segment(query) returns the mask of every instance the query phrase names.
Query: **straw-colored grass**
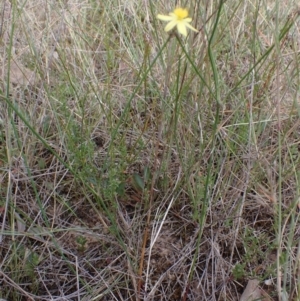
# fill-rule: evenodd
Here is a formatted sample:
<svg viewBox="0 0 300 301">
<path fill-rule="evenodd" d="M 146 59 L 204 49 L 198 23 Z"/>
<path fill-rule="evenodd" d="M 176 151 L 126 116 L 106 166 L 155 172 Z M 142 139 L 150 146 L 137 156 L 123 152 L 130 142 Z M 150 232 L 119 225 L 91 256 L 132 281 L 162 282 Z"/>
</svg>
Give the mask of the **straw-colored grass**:
<svg viewBox="0 0 300 301">
<path fill-rule="evenodd" d="M 120 1 L 69 0 L 61 1 L 39 0 L 35 1 L 3 0 L 0 5 L 0 228 L 0 298 L 10 301 L 25 300 L 244 300 L 253 279 L 260 285 L 254 292 L 264 300 L 292 301 L 300 299 L 299 154 L 299 40 L 299 8 L 294 1 L 232 1 L 188 1 L 188 8 L 198 33 L 189 32 L 188 38 L 162 30 L 166 24 L 156 19 L 156 14 L 167 14 L 175 8 L 173 3 L 140 0 Z"/>
</svg>

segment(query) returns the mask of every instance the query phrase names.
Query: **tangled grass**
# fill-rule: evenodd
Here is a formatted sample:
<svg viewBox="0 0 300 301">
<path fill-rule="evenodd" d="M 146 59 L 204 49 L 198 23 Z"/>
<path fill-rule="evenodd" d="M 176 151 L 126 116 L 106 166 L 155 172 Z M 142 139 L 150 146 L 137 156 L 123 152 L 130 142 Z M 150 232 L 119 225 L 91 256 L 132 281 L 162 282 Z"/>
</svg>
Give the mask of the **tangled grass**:
<svg viewBox="0 0 300 301">
<path fill-rule="evenodd" d="M 138 0 L 122 1 L 59 1 L 41 0 L 33 1 L 1 1 L 0 47 L 0 102 L 0 197 L 0 270 L 1 280 L 0 297 L 9 301 L 26 300 L 252 300 L 246 288 L 253 279 L 257 282 L 256 297 L 265 300 L 300 300 L 299 157 L 299 9 L 294 1 L 189 1 L 189 12 L 199 33 L 190 32 L 187 38 L 165 33 L 162 25 L 155 17 L 158 13 L 165 14 L 174 9 L 173 4 Z"/>
</svg>

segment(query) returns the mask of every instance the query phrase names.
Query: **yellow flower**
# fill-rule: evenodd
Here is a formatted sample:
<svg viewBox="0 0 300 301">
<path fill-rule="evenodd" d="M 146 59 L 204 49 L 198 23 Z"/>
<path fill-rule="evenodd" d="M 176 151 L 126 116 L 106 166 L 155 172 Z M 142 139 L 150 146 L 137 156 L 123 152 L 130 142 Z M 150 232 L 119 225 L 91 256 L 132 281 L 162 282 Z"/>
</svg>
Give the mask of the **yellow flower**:
<svg viewBox="0 0 300 301">
<path fill-rule="evenodd" d="M 196 32 L 197 32 L 197 30 L 189 24 L 192 20 L 191 18 L 188 18 L 188 10 L 183 8 L 178 7 L 180 8 L 176 8 L 173 12 L 169 13 L 169 16 L 163 15 L 158 14 L 157 17 L 159 20 L 165 21 L 169 21 L 170 22 L 166 25 L 165 30 L 167 32 L 171 30 L 176 26 L 179 33 L 185 36 L 187 36 L 187 28 L 188 28 Z"/>
</svg>

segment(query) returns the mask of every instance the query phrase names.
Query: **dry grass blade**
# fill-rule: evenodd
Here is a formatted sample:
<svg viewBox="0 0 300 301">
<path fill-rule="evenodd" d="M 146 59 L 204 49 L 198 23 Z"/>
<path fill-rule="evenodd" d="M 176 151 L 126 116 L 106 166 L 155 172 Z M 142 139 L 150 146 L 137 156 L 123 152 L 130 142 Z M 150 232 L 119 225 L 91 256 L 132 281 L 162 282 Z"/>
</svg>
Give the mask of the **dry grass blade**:
<svg viewBox="0 0 300 301">
<path fill-rule="evenodd" d="M 259 287 L 259 281 L 257 280 L 249 280 L 245 289 L 239 301 L 248 301 L 261 300 L 261 293 Z"/>
<path fill-rule="evenodd" d="M 10 1 L 0 1 L 0 243 L 1 298 L 11 301 L 30 300 L 87 300 L 208 301 L 299 300 L 299 242 L 300 234 L 299 209 L 300 130 L 299 97 L 300 76 L 299 59 L 300 24 L 299 9 L 294 1 L 191 1 L 187 3 L 192 26 L 199 29 L 199 33 L 189 32 L 187 37 L 165 32 L 164 25 L 156 18 L 157 14 L 165 15 L 174 10 L 173 4 L 141 0 L 81 1 L 20 0 Z"/>
</svg>

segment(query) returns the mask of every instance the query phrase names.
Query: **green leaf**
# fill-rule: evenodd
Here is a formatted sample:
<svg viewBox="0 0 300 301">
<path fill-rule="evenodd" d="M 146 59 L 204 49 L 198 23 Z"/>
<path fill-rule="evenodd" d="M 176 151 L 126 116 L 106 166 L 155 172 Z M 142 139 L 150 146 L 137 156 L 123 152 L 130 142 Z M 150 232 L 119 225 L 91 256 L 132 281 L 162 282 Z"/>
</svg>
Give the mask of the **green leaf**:
<svg viewBox="0 0 300 301">
<path fill-rule="evenodd" d="M 147 165 L 144 170 L 144 176 L 143 174 L 144 182 L 147 183 L 148 183 L 151 178 L 151 172 L 149 167 Z"/>
<path fill-rule="evenodd" d="M 139 190 L 144 190 L 145 186 L 144 180 L 143 180 L 139 174 L 135 173 L 133 175 L 133 183 L 136 189 L 137 188 Z"/>
</svg>

